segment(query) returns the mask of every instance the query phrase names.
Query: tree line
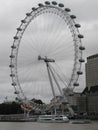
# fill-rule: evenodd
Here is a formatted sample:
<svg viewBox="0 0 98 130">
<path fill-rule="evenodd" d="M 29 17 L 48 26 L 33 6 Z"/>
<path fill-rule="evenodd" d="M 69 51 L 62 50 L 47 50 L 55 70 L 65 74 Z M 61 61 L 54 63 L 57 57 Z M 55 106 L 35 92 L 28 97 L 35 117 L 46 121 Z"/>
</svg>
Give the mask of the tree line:
<svg viewBox="0 0 98 130">
<path fill-rule="evenodd" d="M 0 115 L 4 115 L 13 114 L 20 114 L 24 113 L 24 111 L 21 107 L 21 106 L 18 102 L 14 101 L 10 102 L 5 102 L 0 104 Z M 39 104 L 43 104 L 43 102 L 39 99 L 32 99 L 35 103 Z M 32 113 L 35 113 L 35 111 L 32 111 Z"/>
</svg>

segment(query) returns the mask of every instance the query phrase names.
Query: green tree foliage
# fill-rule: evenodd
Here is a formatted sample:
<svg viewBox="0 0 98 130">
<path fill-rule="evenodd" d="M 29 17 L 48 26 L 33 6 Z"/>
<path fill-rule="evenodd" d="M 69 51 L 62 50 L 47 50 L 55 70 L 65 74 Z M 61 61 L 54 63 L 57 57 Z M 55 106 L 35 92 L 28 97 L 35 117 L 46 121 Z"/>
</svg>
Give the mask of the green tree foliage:
<svg viewBox="0 0 98 130">
<path fill-rule="evenodd" d="M 0 115 L 4 115 L 13 114 L 20 114 L 24 112 L 24 110 L 22 109 L 20 104 L 15 101 L 11 102 L 5 102 L 0 104 Z M 43 102 L 39 99 L 32 99 L 32 101 L 33 101 L 37 104 L 43 104 Z M 33 110 L 30 112 L 34 114 L 37 112 Z"/>
<path fill-rule="evenodd" d="M 6 102 L 8 103 L 4 103 L 0 104 L 0 113 L 1 115 L 12 114 L 18 114 L 23 113 L 23 110 L 22 110 L 20 105 L 16 102 Z"/>
</svg>

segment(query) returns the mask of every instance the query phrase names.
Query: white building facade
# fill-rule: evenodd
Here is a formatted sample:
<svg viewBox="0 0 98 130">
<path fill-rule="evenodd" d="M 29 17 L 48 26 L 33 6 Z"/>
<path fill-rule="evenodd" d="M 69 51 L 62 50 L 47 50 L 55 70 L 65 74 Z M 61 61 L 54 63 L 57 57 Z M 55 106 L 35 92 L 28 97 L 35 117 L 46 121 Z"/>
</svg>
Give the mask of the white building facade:
<svg viewBox="0 0 98 130">
<path fill-rule="evenodd" d="M 87 57 L 87 61 L 86 65 L 85 69 L 86 67 L 86 88 L 87 86 L 89 91 L 91 87 L 96 86 L 98 85 L 98 54 L 97 54 Z"/>
</svg>

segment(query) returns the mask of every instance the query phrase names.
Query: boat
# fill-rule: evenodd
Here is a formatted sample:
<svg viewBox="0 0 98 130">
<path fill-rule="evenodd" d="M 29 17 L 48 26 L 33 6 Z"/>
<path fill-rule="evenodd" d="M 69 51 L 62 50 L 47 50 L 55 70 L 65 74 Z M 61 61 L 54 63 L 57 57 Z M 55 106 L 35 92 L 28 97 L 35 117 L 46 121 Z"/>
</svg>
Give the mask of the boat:
<svg viewBox="0 0 98 130">
<path fill-rule="evenodd" d="M 65 123 L 69 122 L 69 120 L 67 116 L 63 115 L 40 115 L 37 121 L 40 122 L 41 122 L 45 123 L 43 122 L 47 123 L 45 122 L 49 123 L 47 122 L 52 123 Z"/>
<path fill-rule="evenodd" d="M 70 123 L 75 124 L 88 124 L 92 122 L 89 120 L 75 120 Z"/>
</svg>

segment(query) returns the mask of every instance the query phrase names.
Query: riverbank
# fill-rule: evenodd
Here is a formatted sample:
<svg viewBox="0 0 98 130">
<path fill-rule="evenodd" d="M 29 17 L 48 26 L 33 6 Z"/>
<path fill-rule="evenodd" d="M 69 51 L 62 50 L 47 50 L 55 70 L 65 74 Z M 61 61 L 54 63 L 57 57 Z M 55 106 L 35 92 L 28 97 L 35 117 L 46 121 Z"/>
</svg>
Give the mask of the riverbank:
<svg viewBox="0 0 98 130">
<path fill-rule="evenodd" d="M 0 122 L 36 122 L 39 116 L 40 115 L 30 115 L 28 118 L 26 115 L 22 114 L 15 114 L 11 115 L 0 115 Z M 98 120 L 98 116 L 79 116 L 72 118 L 68 118 L 71 120 L 96 120 L 97 121 Z"/>
<path fill-rule="evenodd" d="M 23 114 L 16 114 L 12 115 L 0 115 L 0 122 L 35 122 L 37 120 L 38 116 L 37 115 L 31 116 L 28 117 Z"/>
</svg>

